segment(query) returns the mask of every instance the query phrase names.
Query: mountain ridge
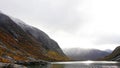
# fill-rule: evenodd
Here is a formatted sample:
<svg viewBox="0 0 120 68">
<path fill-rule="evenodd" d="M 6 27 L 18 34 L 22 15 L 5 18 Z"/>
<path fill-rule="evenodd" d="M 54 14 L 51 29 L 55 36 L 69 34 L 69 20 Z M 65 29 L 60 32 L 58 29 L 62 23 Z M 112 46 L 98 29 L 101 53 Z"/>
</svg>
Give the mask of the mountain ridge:
<svg viewBox="0 0 120 68">
<path fill-rule="evenodd" d="M 57 43 L 58 42 L 56 42 L 50 38 L 47 34 L 40 30 L 36 28 L 25 24 L 21 22 L 19 22 L 19 24 L 14 20 L 12 19 L 8 16 L 2 13 L 0 13 L 0 62 L 5 62 L 22 61 L 29 61 L 41 59 L 41 60 L 54 61 L 59 61 L 68 60 L 67 56 L 63 53 L 61 49 Z M 35 37 L 36 35 L 34 34 L 37 34 L 38 33 L 37 37 Z M 40 41 L 39 39 L 40 37 Z M 23 26 L 24 25 L 26 26 Z"/>
<path fill-rule="evenodd" d="M 63 49 L 64 53 L 70 58 L 73 60 L 79 61 L 83 60 L 81 61 L 90 60 L 98 60 L 98 59 L 106 56 L 110 54 L 112 51 L 107 52 L 109 51 L 104 51 L 97 49 L 91 49 L 77 48 L 71 48 L 69 49 Z"/>
<path fill-rule="evenodd" d="M 100 60 L 113 61 L 120 61 L 120 46 L 117 46 L 113 51 L 112 53 L 100 59 Z"/>
</svg>

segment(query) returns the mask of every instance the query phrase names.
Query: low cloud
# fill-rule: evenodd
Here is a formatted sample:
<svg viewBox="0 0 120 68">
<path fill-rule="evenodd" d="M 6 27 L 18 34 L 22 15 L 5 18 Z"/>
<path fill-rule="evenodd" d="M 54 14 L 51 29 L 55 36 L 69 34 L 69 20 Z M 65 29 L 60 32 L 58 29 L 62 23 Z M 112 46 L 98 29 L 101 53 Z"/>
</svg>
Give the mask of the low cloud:
<svg viewBox="0 0 120 68">
<path fill-rule="evenodd" d="M 40 25 L 41 24 L 45 26 L 45 27 L 54 31 L 59 30 L 63 30 L 68 32 L 72 32 L 78 29 L 79 26 L 82 25 L 83 21 L 82 20 L 83 16 L 82 18 L 82 12 L 78 11 L 78 9 L 77 9 L 82 2 L 81 0 L 73 0 L 75 1 L 71 0 L 9 0 L 11 1 L 7 0 L 0 0 L 0 8 L 3 12 L 7 12 L 6 13 L 11 15 L 12 16 L 16 16 L 14 17 L 18 16 L 18 18 L 24 18 L 26 17 L 33 22 L 30 23 L 33 23 L 37 25 Z M 82 5 L 81 8 L 83 8 Z"/>
<path fill-rule="evenodd" d="M 119 35 L 115 35 L 111 36 L 109 35 L 107 36 L 102 36 L 97 39 L 99 40 L 96 40 L 96 44 L 100 45 L 103 44 L 114 44 L 119 45 L 120 43 L 120 36 Z"/>
</svg>

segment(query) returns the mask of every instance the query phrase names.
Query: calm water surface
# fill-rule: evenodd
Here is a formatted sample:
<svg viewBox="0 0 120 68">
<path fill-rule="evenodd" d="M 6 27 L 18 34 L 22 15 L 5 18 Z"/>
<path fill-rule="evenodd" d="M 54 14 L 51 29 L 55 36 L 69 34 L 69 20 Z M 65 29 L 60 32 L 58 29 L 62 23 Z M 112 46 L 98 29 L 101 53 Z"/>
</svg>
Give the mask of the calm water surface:
<svg viewBox="0 0 120 68">
<path fill-rule="evenodd" d="M 74 62 L 55 62 L 51 63 L 51 65 L 52 63 L 51 68 L 120 68 L 120 63 L 119 62 L 107 61 L 78 61 Z"/>
<path fill-rule="evenodd" d="M 33 66 L 28 67 L 30 68 L 120 68 L 120 63 L 119 62 L 107 61 L 76 61 L 72 62 L 52 62 L 51 64 L 42 66 L 41 65 Z"/>
</svg>

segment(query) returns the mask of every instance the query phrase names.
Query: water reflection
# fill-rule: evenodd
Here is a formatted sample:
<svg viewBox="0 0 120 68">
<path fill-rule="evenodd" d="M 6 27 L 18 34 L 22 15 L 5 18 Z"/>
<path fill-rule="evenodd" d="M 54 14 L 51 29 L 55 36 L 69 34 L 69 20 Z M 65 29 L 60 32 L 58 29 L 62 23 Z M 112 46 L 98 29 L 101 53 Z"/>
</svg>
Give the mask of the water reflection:
<svg viewBox="0 0 120 68">
<path fill-rule="evenodd" d="M 31 65 L 25 66 L 28 68 L 51 68 L 51 64 L 43 65 L 42 65 L 36 64 L 38 65 Z"/>
<path fill-rule="evenodd" d="M 55 62 L 51 63 L 51 65 L 52 63 L 51 68 L 120 68 L 120 63 L 119 62 L 107 61 L 79 61 L 81 62 L 78 61 L 76 62 Z"/>
</svg>

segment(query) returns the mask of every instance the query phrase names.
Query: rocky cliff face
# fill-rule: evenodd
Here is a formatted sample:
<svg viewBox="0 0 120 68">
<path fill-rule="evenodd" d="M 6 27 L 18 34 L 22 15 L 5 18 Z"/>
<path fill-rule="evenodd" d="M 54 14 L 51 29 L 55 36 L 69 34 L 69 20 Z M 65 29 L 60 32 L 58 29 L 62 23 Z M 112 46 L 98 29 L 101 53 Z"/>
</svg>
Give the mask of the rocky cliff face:
<svg viewBox="0 0 120 68">
<path fill-rule="evenodd" d="M 0 13 L 0 62 L 7 62 L 24 61 L 42 60 L 53 61 L 59 61 L 68 60 L 68 59 L 62 51 L 56 42 L 53 40 L 46 34 L 42 31 L 34 27 L 28 25 L 17 19 L 12 18 L 2 13 Z"/>
<path fill-rule="evenodd" d="M 120 61 L 120 46 L 119 46 L 115 48 L 113 52 L 109 55 L 104 57 L 105 58 L 100 59 L 102 60 L 115 61 Z"/>
</svg>

